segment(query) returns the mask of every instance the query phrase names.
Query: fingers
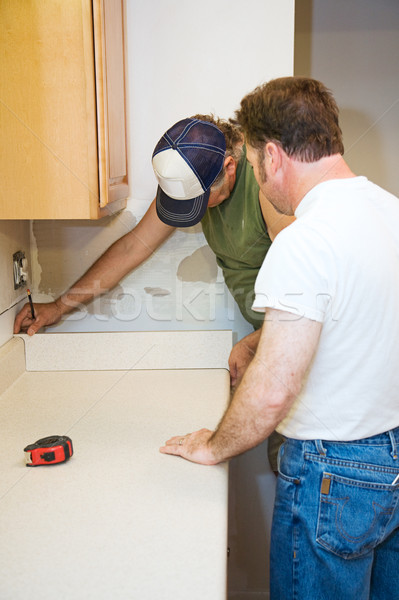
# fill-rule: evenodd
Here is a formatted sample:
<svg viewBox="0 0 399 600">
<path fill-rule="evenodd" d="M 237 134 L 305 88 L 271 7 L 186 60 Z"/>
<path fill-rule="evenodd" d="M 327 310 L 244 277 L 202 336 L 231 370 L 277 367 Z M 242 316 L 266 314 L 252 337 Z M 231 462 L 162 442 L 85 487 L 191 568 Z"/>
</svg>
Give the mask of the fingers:
<svg viewBox="0 0 399 600">
<path fill-rule="evenodd" d="M 182 447 L 185 441 L 189 434 L 185 436 L 175 436 L 166 441 L 164 446 L 160 448 L 160 452 L 165 454 L 182 455 Z"/>
<path fill-rule="evenodd" d="M 213 432 L 207 429 L 201 429 L 201 430 L 182 436 L 174 436 L 167 441 L 164 446 L 159 449 L 162 454 L 170 454 L 180 456 L 185 459 L 194 462 L 206 465 L 217 464 L 218 460 L 214 456 L 209 444 L 210 437 L 212 436 Z"/>
<path fill-rule="evenodd" d="M 231 388 L 234 388 L 236 386 L 237 380 L 237 374 L 236 370 L 230 370 L 230 384 Z"/>
<path fill-rule="evenodd" d="M 189 434 L 188 434 L 184 436 L 175 436 L 171 438 L 167 442 L 166 440 L 165 445 L 182 445 L 184 441 Z"/>
<path fill-rule="evenodd" d="M 60 311 L 55 302 L 48 303 L 35 303 L 34 305 L 35 319 L 32 319 L 31 307 L 27 303 L 16 316 L 14 324 L 14 333 L 25 332 L 30 336 L 34 335 L 36 333 L 42 328 L 46 326 L 55 324 L 59 322 L 62 316 Z"/>
<path fill-rule="evenodd" d="M 233 356 L 232 358 L 231 354 L 228 362 L 229 366 L 230 378 L 230 384 L 232 388 L 236 384 L 238 372 L 236 360 L 233 360 Z"/>
<path fill-rule="evenodd" d="M 36 318 L 38 319 L 33 320 L 31 325 L 28 327 L 27 332 L 28 335 L 31 336 L 38 332 L 42 326 L 40 319 Z"/>
<path fill-rule="evenodd" d="M 34 306 L 36 314 L 36 318 L 32 320 L 31 308 L 29 304 L 26 304 L 17 315 L 14 322 L 14 334 L 17 334 L 21 332 L 26 332 L 30 336 L 34 335 L 44 325 L 43 320 L 38 314 L 38 309 Z"/>
<path fill-rule="evenodd" d="M 228 364 L 229 366 L 230 378 L 232 382 L 236 377 L 237 373 L 236 363 L 232 361 L 229 360 Z"/>
<path fill-rule="evenodd" d="M 21 310 L 17 315 L 14 322 L 14 332 L 15 334 L 19 333 L 21 329 L 25 329 L 29 326 L 28 325 L 27 323 L 25 327 L 23 326 L 23 322 L 26 318 L 27 319 L 32 322 L 31 315 L 31 310 L 29 304 L 25 304 Z"/>
<path fill-rule="evenodd" d="M 181 456 L 181 453 L 179 445 L 165 445 L 165 446 L 159 448 L 160 453 L 172 455 Z"/>
</svg>

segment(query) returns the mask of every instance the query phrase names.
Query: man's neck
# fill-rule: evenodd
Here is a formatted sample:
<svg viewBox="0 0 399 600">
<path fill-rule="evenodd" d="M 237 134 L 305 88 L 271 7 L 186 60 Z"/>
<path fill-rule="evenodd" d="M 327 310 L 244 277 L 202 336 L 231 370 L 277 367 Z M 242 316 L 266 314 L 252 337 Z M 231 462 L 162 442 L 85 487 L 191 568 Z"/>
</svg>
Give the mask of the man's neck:
<svg viewBox="0 0 399 600">
<path fill-rule="evenodd" d="M 308 163 L 297 161 L 291 159 L 292 175 L 292 197 L 293 203 L 292 205 L 295 210 L 305 195 L 318 184 L 330 180 L 337 179 L 352 178 L 356 176 L 351 170 L 341 155 L 337 154 L 327 157 L 325 157 L 316 162 Z"/>
</svg>

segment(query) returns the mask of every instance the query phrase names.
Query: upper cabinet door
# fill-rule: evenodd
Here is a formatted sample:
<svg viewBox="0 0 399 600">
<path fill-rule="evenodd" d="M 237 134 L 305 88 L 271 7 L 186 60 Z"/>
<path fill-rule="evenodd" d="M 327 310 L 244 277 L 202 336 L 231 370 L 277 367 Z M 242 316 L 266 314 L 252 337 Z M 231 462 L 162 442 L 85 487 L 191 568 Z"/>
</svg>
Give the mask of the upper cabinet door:
<svg viewBox="0 0 399 600">
<path fill-rule="evenodd" d="M 124 8 L 122 0 L 94 0 L 93 5 L 96 86 L 98 132 L 99 177 L 100 185 L 100 206 L 104 207 L 110 203 L 126 199 L 128 194 L 126 105 Z"/>
<path fill-rule="evenodd" d="M 124 9 L 122 0 L 35 0 L 28 2 L 1 0 L 0 8 L 0 219 L 95 219 L 125 207 L 128 195 L 125 84 L 124 32 Z"/>
</svg>

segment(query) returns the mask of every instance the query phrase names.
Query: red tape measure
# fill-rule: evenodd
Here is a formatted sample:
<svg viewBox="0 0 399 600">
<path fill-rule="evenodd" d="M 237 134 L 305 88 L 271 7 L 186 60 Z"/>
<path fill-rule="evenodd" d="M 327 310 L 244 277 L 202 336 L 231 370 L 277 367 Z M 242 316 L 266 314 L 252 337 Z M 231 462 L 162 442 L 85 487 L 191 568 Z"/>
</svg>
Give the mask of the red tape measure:
<svg viewBox="0 0 399 600">
<path fill-rule="evenodd" d="M 73 454 L 72 440 L 66 436 L 49 436 L 39 440 L 34 443 L 29 445 L 24 449 L 26 461 L 26 466 L 32 467 L 34 466 L 49 465 L 64 462 L 70 458 Z"/>
</svg>

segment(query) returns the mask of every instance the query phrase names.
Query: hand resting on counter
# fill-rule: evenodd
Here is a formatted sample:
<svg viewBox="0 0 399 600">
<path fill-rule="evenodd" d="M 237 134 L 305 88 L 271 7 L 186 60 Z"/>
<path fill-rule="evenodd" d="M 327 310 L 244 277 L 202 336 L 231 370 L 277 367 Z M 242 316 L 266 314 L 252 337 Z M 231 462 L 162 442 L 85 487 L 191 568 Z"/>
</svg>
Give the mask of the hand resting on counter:
<svg viewBox="0 0 399 600">
<path fill-rule="evenodd" d="M 167 441 L 164 446 L 159 449 L 161 453 L 179 456 L 192 462 L 207 465 L 214 465 L 221 461 L 216 459 L 213 454 L 209 442 L 214 432 L 207 429 L 201 429 L 201 430 L 182 436 L 174 436 Z"/>
</svg>

